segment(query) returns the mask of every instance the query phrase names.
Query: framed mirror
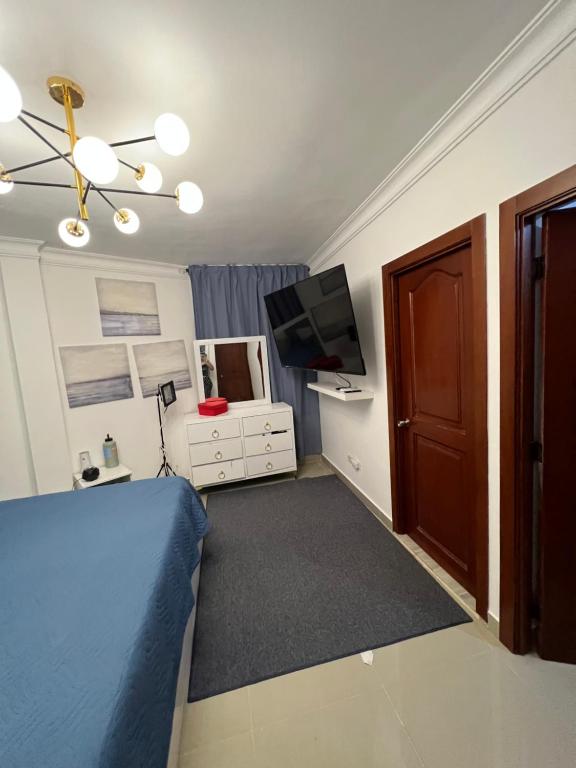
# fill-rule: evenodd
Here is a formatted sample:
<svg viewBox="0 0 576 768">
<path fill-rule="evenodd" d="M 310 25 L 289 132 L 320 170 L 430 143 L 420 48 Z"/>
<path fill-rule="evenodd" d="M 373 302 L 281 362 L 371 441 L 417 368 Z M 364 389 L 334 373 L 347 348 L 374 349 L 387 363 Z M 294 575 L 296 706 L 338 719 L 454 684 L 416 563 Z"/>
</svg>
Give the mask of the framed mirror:
<svg viewBox="0 0 576 768">
<path fill-rule="evenodd" d="M 271 402 L 267 347 L 265 336 L 198 340 L 194 342 L 194 357 L 199 401 L 211 397 L 226 397 L 230 408 L 265 404 Z"/>
</svg>

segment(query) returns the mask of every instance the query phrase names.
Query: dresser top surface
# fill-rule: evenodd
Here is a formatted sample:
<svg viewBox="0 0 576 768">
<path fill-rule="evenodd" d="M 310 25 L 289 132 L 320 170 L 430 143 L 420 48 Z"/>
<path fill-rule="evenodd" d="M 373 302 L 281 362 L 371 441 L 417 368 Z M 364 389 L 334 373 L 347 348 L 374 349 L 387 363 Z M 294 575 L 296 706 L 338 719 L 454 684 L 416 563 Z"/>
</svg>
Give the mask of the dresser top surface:
<svg viewBox="0 0 576 768">
<path fill-rule="evenodd" d="M 184 414 L 184 424 L 201 423 L 211 421 L 218 421 L 263 415 L 290 410 L 291 406 L 283 402 L 279 402 L 250 407 L 243 407 L 231 408 L 225 413 L 218 415 L 211 415 L 207 416 L 201 415 L 197 412 Z"/>
</svg>

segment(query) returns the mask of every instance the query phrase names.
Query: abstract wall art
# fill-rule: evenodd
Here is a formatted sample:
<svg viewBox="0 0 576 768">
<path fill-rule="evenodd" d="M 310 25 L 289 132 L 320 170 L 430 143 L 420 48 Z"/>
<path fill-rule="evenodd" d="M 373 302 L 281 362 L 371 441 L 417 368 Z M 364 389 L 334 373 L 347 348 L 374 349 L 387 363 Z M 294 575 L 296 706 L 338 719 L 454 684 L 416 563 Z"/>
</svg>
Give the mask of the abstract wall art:
<svg viewBox="0 0 576 768">
<path fill-rule="evenodd" d="M 133 345 L 133 349 L 143 397 L 148 397 L 156 395 L 158 386 L 173 379 L 176 390 L 188 388 L 192 386 L 184 340 L 176 340 Z"/>
<path fill-rule="evenodd" d="M 99 345 L 69 346 L 59 347 L 69 407 L 73 408 L 117 400 L 133 398 L 133 390 L 126 344 L 103 344 Z"/>
<path fill-rule="evenodd" d="M 161 335 L 160 324 L 155 283 L 150 282 L 132 281 L 116 279 L 96 278 L 96 286 L 98 298 L 102 331 L 103 336 L 128 336 Z"/>
</svg>

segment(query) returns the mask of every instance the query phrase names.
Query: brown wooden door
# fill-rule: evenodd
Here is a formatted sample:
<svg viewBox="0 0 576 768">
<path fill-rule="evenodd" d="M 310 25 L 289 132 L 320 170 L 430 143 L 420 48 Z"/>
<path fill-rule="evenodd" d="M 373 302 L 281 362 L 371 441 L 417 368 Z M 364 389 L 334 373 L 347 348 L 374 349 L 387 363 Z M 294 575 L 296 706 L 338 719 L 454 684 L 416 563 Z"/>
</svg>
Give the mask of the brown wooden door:
<svg viewBox="0 0 576 768">
<path fill-rule="evenodd" d="M 538 652 L 543 658 L 576 664 L 576 498 L 574 480 L 576 473 L 576 210 L 568 210 L 546 213 L 543 218 L 543 248 L 545 263 L 543 299 L 542 366 L 542 477 L 539 532 L 539 621 L 537 637 Z"/>
<path fill-rule="evenodd" d="M 471 245 L 466 244 L 401 274 L 397 279 L 399 371 L 398 423 L 397 428 L 400 464 L 400 496 L 407 533 L 472 594 L 476 594 L 475 465 L 473 336 Z"/>
<path fill-rule="evenodd" d="M 225 344 L 215 344 L 216 372 L 218 384 L 218 393 L 220 397 L 224 397 L 230 402 L 240 402 L 254 399 L 250 368 L 248 358 L 247 342 Z"/>
</svg>

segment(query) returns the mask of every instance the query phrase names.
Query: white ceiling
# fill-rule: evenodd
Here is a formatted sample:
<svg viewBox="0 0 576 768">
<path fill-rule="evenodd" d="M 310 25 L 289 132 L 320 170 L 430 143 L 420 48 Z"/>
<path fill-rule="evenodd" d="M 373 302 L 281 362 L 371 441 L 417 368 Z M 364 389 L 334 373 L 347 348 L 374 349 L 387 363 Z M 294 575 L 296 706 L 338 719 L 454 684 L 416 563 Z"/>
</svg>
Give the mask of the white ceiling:
<svg viewBox="0 0 576 768">
<path fill-rule="evenodd" d="M 61 108 L 48 97 L 44 84 L 48 75 L 62 74 L 78 81 L 86 91 L 86 106 L 76 114 L 78 132 L 112 141 L 152 134 L 153 119 L 163 111 L 175 111 L 185 119 L 191 131 L 191 148 L 180 159 L 163 155 L 153 142 L 125 150 L 121 156 L 134 164 L 148 159 L 158 164 L 165 177 L 164 191 L 172 192 L 179 179 L 195 180 L 204 190 L 205 206 L 195 217 L 181 214 L 171 200 L 116 195 L 115 203 L 135 208 L 142 222 L 138 236 L 123 236 L 113 227 L 111 210 L 94 194 L 89 197 L 92 252 L 181 263 L 304 262 L 401 159 L 544 4 L 544 0 L 222 0 L 90 1 L 0 0 L 1 64 L 13 75 L 23 92 L 24 108 L 62 124 Z M 0 235 L 33 238 L 58 247 L 57 222 L 76 211 L 74 191 L 16 187 L 12 194 L 0 197 Z M 17 122 L 0 126 L 0 160 L 7 168 L 51 155 L 51 151 Z M 22 179 L 70 182 L 70 169 L 62 162 L 21 173 Z M 129 169 L 122 169 L 115 186 L 135 188 Z M 63 149 L 62 137 L 46 128 L 46 134 Z"/>
</svg>

